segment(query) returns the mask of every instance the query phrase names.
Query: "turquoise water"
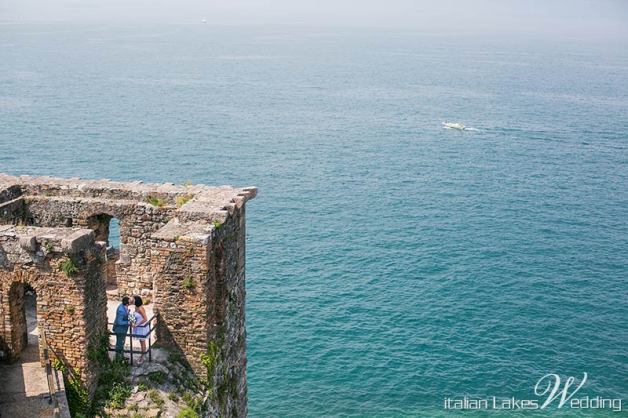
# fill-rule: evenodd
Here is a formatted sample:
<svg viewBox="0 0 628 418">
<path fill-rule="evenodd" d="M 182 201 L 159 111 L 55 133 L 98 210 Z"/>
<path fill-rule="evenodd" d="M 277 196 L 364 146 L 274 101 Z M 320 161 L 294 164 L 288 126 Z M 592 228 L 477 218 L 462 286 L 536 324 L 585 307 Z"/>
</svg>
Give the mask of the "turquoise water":
<svg viewBox="0 0 628 418">
<path fill-rule="evenodd" d="M 215 27 L 208 25 L 123 27 L 108 26 L 0 25 L 0 172 L 44 175 L 259 186 L 259 196 L 247 206 L 247 302 L 249 406 L 251 417 L 367 416 L 372 417 L 447 416 L 442 407 L 444 397 L 511 397 L 534 399 L 532 387 L 545 373 L 590 377 L 580 394 L 628 400 L 628 190 L 628 49 L 625 42 L 596 44 L 578 41 L 472 37 L 404 32 Z M 467 132 L 443 130 L 443 120 L 460 121 L 479 130 Z"/>
</svg>

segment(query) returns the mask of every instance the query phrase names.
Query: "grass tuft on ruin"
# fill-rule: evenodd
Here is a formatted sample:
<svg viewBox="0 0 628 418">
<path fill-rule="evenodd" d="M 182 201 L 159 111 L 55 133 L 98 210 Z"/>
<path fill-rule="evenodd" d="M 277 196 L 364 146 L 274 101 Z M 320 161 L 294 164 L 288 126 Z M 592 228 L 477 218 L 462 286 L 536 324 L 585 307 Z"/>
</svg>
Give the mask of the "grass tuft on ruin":
<svg viewBox="0 0 628 418">
<path fill-rule="evenodd" d="M 182 283 L 183 287 L 188 290 L 192 290 L 195 289 L 196 285 L 194 278 L 190 277 L 188 277 L 184 279 Z"/>
<path fill-rule="evenodd" d="M 180 208 L 192 199 L 192 196 L 190 195 L 182 195 L 176 197 L 176 204 L 177 208 Z"/>
<path fill-rule="evenodd" d="M 79 272 L 79 268 L 78 267 L 72 259 L 73 258 L 66 258 L 65 260 L 61 262 L 59 269 L 64 272 L 67 277 L 74 277 Z"/>
<path fill-rule="evenodd" d="M 146 197 L 146 202 L 152 205 L 153 206 L 160 208 L 166 205 L 166 201 L 154 195 L 150 195 Z"/>
</svg>

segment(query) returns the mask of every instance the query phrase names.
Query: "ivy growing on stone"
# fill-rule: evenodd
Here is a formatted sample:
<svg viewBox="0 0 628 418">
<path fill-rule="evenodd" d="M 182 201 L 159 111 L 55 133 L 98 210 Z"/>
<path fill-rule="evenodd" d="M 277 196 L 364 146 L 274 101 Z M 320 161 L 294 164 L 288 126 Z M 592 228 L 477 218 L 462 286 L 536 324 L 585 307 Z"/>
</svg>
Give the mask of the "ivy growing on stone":
<svg viewBox="0 0 628 418">
<path fill-rule="evenodd" d="M 207 378 L 204 383 L 210 395 L 213 393 L 213 381 L 217 363 L 218 351 L 218 347 L 215 341 L 211 341 L 208 345 L 207 352 L 201 355 L 200 359 L 202 364 L 206 367 L 207 373 Z"/>
<path fill-rule="evenodd" d="M 59 359 L 54 359 L 51 366 L 62 373 L 66 390 L 66 395 L 70 412 L 73 417 L 83 417 L 90 416 L 91 408 L 88 391 L 83 385 L 80 378 L 80 371 L 76 369 L 67 368 L 65 364 Z"/>
</svg>

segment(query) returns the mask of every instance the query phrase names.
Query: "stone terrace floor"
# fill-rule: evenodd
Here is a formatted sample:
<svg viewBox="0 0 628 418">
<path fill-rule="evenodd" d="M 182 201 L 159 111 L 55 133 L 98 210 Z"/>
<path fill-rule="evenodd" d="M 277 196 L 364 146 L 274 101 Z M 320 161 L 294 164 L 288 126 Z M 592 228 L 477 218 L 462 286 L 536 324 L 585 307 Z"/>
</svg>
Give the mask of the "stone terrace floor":
<svg viewBox="0 0 628 418">
<path fill-rule="evenodd" d="M 111 332 L 112 324 L 114 322 L 116 310 L 120 302 L 116 301 L 108 300 L 107 305 L 108 329 Z M 153 304 L 148 304 L 144 306 L 147 315 L 149 319 L 153 316 Z M 139 342 L 137 339 L 133 339 L 133 347 L 134 351 L 139 351 L 141 347 Z M 115 344 L 115 336 L 110 336 L 110 345 L 113 347 Z M 130 347 L 130 342 L 127 337 L 125 344 L 125 348 L 127 351 Z M 134 354 L 134 362 L 139 358 L 139 354 Z M 152 337 L 152 341 L 155 342 L 155 331 L 153 331 Z M 110 357 L 113 358 L 114 357 L 114 353 L 110 351 Z M 127 353 L 124 355 L 129 359 L 129 354 Z M 146 356 L 146 360 L 148 361 L 148 356 Z"/>
</svg>

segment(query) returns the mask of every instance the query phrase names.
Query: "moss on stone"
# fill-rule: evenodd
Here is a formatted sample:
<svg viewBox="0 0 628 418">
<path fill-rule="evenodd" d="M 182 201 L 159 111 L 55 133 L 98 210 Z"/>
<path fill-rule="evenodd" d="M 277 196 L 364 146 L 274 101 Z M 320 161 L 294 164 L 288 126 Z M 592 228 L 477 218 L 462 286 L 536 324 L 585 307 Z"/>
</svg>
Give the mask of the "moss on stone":
<svg viewBox="0 0 628 418">
<path fill-rule="evenodd" d="M 188 277 L 184 279 L 182 283 L 183 287 L 188 290 L 192 290 L 195 289 L 196 286 L 195 281 L 193 277 Z"/>
<path fill-rule="evenodd" d="M 207 388 L 211 390 L 213 385 L 213 380 L 217 363 L 218 347 L 216 341 L 210 341 L 207 349 L 207 353 L 201 355 L 200 359 L 202 363 L 207 369 Z"/>
</svg>

